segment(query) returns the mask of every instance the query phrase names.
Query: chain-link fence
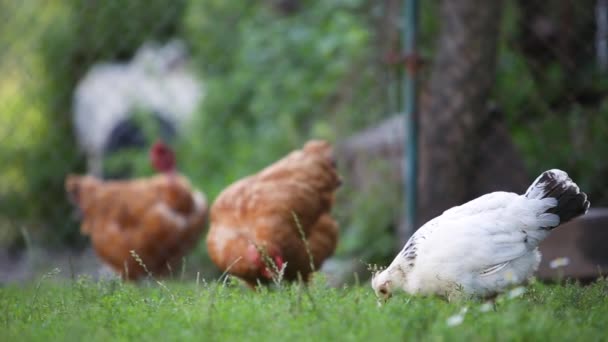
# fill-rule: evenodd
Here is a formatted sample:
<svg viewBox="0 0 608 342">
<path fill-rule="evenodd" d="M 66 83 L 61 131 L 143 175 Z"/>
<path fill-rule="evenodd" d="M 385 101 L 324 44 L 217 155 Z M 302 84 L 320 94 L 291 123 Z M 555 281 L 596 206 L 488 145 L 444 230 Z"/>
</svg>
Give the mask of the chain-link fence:
<svg viewBox="0 0 608 342">
<path fill-rule="evenodd" d="M 403 208 L 401 174 L 403 138 L 401 64 L 393 62 L 400 48 L 401 1 L 366 2 L 358 0 L 324 1 L 270 0 L 243 3 L 216 1 L 131 1 L 127 3 L 68 0 L 51 2 L 29 1 L 0 3 L 0 118 L 0 161 L 0 248 L 17 254 L 27 244 L 48 248 L 87 247 L 62 186 L 67 173 L 91 173 L 108 178 L 142 177 L 151 174 L 145 147 L 160 135 L 176 147 L 180 170 L 211 199 L 230 183 L 263 167 L 312 137 L 329 139 L 337 144 L 338 157 L 345 179 L 336 210 L 342 229 L 338 258 L 382 263 L 393 255 L 394 238 Z M 422 221 L 451 206 L 496 189 L 520 191 L 543 169 L 563 168 L 588 192 L 594 207 L 608 203 L 608 163 L 603 157 L 608 150 L 608 82 L 606 76 L 607 3 L 603 0 L 490 2 L 465 0 L 421 2 L 419 54 L 425 61 L 418 73 L 422 91 L 420 97 L 420 214 Z M 201 246 L 192 259 L 205 260 Z"/>
</svg>

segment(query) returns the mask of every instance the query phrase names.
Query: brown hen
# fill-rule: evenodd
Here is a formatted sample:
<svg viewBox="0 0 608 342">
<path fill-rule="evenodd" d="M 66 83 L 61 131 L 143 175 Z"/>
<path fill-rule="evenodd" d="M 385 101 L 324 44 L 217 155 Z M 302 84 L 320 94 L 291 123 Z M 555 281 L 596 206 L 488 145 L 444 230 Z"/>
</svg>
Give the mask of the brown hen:
<svg viewBox="0 0 608 342">
<path fill-rule="evenodd" d="M 66 190 L 70 198 L 80 210 L 83 216 L 80 233 L 91 237 L 92 244 L 98 256 L 124 279 L 137 280 L 149 272 L 156 276 L 165 275 L 196 245 L 203 230 L 207 216 L 207 204 L 204 194 L 192 189 L 188 180 L 176 172 L 173 152 L 163 142 L 157 142 L 149 152 L 154 169 L 162 173 L 149 178 L 121 181 L 104 181 L 91 176 L 69 175 L 66 179 Z M 147 269 L 147 272 L 134 257 L 131 250 L 137 254 Z"/>
<path fill-rule="evenodd" d="M 339 230 L 336 222 L 330 215 L 335 193 L 341 182 L 337 172 L 331 145 L 324 141 L 310 141 L 300 150 L 295 151 L 256 174 L 237 181 L 222 192 L 217 198 L 211 209 L 210 229 L 207 238 L 207 245 L 209 254 L 214 263 L 222 270 L 241 278 L 253 287 L 258 283 L 268 283 L 285 264 L 283 279 L 290 281 L 297 280 L 299 276 L 306 281 L 311 273 L 319 268 L 325 260 L 335 252 Z M 268 262 L 267 256 L 271 259 L 273 263 Z"/>
</svg>

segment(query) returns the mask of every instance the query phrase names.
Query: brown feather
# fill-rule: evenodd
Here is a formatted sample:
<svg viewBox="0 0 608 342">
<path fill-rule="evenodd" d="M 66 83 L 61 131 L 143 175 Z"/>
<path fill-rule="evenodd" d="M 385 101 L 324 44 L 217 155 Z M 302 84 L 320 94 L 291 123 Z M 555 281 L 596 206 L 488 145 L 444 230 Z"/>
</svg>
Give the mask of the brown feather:
<svg viewBox="0 0 608 342">
<path fill-rule="evenodd" d="M 241 258 L 227 271 L 253 285 L 258 281 L 264 282 L 269 280 L 261 277 L 261 270 L 246 259 L 247 248 L 251 243 L 264 247 L 276 248 L 287 264 L 283 279 L 290 281 L 297 280 L 299 275 L 306 280 L 311 272 L 310 259 L 293 216 L 295 213 L 311 250 L 315 268 L 320 267 L 325 259 L 332 255 L 336 246 L 338 235 L 338 226 L 330 216 L 334 195 L 341 182 L 336 170 L 332 146 L 324 141 L 310 141 L 300 150 L 295 151 L 256 174 L 242 179 L 229 186 L 218 196 L 211 209 L 211 222 L 207 242 L 208 251 L 211 258 L 218 267 L 224 271 L 236 260 Z"/>
<path fill-rule="evenodd" d="M 68 176 L 66 180 L 66 192 L 84 214 L 80 232 L 90 236 L 94 249 L 100 258 L 126 279 L 136 279 L 146 275 L 144 270 L 129 252 L 133 249 L 154 276 L 167 274 L 168 269 L 167 264 L 175 266 L 187 252 L 195 246 L 203 230 L 207 214 L 207 204 L 201 193 L 197 203 L 187 178 L 177 175 L 168 175 L 162 174 L 150 178 L 125 181 L 103 181 L 90 176 Z"/>
</svg>

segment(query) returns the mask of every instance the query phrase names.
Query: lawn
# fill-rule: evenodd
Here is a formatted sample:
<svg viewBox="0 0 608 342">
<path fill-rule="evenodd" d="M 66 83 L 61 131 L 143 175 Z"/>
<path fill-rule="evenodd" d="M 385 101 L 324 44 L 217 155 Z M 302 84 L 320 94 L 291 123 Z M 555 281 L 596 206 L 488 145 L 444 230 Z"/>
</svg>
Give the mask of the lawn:
<svg viewBox="0 0 608 342">
<path fill-rule="evenodd" d="M 604 279 L 585 287 L 574 284 L 549 285 L 535 283 L 525 288 L 517 288 L 498 297 L 494 304 L 478 301 L 447 302 L 438 298 L 422 298 L 399 294 L 382 307 L 378 305 L 368 284 L 337 289 L 326 287 L 320 277 L 308 288 L 296 285 L 254 292 L 233 283 L 203 282 L 150 282 L 136 285 L 113 281 L 96 282 L 86 278 L 70 281 L 60 280 L 48 275 L 29 285 L 11 285 L 0 288 L 0 334 L 5 341 L 126 340 L 169 341 L 175 340 L 214 341 L 263 341 L 270 340 L 337 341 L 472 340 L 476 341 L 487 340 L 574 340 L 587 341 L 608 340 L 608 280 Z"/>
</svg>

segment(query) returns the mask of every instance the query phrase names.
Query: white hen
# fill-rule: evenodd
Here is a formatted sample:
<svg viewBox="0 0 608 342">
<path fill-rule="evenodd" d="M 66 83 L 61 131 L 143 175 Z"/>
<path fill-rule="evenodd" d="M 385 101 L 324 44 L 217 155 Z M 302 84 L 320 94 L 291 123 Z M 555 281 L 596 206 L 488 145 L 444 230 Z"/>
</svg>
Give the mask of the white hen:
<svg viewBox="0 0 608 342">
<path fill-rule="evenodd" d="M 462 296 L 485 296 L 495 294 L 510 286 L 519 284 L 528 279 L 537 270 L 541 257 L 537 246 L 557 226 L 585 213 L 590 204 L 586 196 L 564 171 L 555 169 L 544 172 L 536 179 L 524 195 L 506 192 L 492 192 L 462 205 L 450 209 L 423 225 L 410 239 L 388 268 L 372 277 L 372 287 L 379 298 L 387 300 L 395 290 L 400 289 L 411 294 L 434 294 L 451 298 Z"/>
</svg>

